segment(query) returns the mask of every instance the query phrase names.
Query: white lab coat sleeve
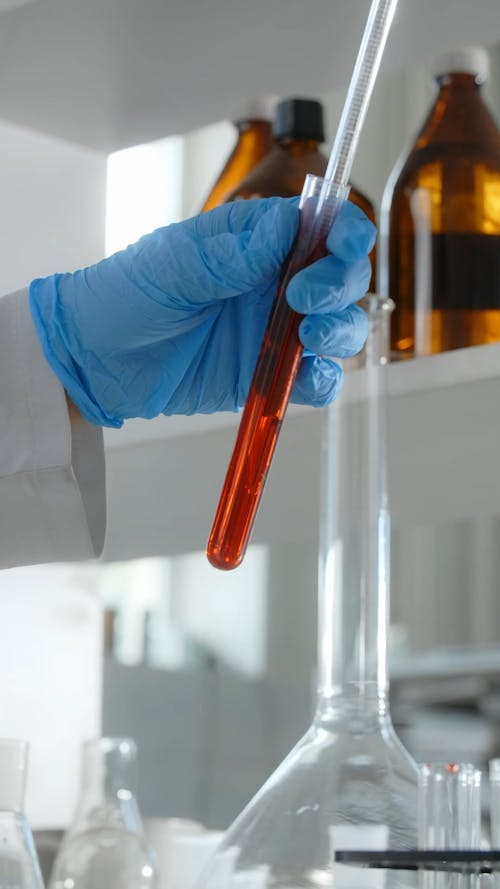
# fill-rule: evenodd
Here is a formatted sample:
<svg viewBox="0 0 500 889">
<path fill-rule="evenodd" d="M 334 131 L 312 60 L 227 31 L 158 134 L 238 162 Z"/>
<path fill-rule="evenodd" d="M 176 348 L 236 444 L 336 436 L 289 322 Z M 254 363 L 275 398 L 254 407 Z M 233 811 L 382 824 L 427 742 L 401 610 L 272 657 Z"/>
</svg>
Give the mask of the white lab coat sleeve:
<svg viewBox="0 0 500 889">
<path fill-rule="evenodd" d="M 102 550 L 105 528 L 105 480 L 103 439 L 102 430 L 69 411 L 64 390 L 43 355 L 30 313 L 27 290 L 0 297 L 0 567 L 85 559 L 98 556 Z"/>
</svg>

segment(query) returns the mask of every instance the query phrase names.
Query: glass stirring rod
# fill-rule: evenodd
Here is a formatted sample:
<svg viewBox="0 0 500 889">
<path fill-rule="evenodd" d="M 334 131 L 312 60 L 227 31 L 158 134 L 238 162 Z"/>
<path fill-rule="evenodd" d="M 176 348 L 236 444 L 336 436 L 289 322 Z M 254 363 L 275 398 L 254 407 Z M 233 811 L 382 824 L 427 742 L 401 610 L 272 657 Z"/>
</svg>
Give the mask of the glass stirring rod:
<svg viewBox="0 0 500 889">
<path fill-rule="evenodd" d="M 287 406 L 302 356 L 303 348 L 298 336 L 298 328 L 303 316 L 293 311 L 285 300 L 286 288 L 293 275 L 326 254 L 326 238 L 339 209 L 349 192 L 348 182 L 359 137 L 398 0 L 373 0 L 324 179 L 307 176 L 301 196 L 299 229 L 284 268 L 264 335 L 251 384 L 206 550 L 208 559 L 213 566 L 225 570 L 233 569 L 241 563 L 245 553 Z"/>
</svg>

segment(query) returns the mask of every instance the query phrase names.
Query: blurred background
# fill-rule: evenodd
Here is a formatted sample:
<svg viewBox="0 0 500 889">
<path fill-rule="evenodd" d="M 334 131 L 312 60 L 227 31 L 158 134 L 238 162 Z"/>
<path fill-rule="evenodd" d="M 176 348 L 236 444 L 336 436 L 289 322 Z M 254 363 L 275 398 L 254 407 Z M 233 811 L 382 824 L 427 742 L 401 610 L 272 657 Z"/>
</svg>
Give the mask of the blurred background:
<svg viewBox="0 0 500 889">
<path fill-rule="evenodd" d="M 307 411 L 292 411 L 246 563 L 233 574 L 219 574 L 207 564 L 203 550 L 236 426 L 235 417 L 157 419 L 106 432 L 109 516 L 106 550 L 98 564 L 22 567 L 0 574 L 0 735 L 26 738 L 32 746 L 27 813 L 35 830 L 63 829 L 71 820 L 78 788 L 81 740 L 101 734 L 134 736 L 139 744 L 139 801 L 144 817 L 190 817 L 214 828 L 225 828 L 309 724 L 314 700 L 320 420 Z M 146 232 L 198 212 L 236 140 L 234 124 L 249 101 L 298 96 L 319 99 L 325 111 L 327 150 L 333 139 L 369 2 L 269 0 L 259 2 L 142 0 L 35 0 L 26 3 L 0 2 L 0 293 L 16 290 L 37 276 L 79 268 L 123 247 Z M 394 517 L 390 658 L 394 720 L 405 743 L 418 760 L 446 757 L 483 764 L 500 753 L 500 496 L 499 449 L 500 353 L 496 346 L 467 373 L 457 365 L 428 364 L 427 383 L 410 391 L 394 381 L 390 404 L 390 483 Z M 491 72 L 483 94 L 495 118 L 500 120 L 500 20 L 497 1 L 402 0 L 357 154 L 353 178 L 380 212 L 383 189 L 398 158 L 408 148 L 434 97 L 430 63 L 437 54 L 470 42 L 488 47 Z"/>
</svg>

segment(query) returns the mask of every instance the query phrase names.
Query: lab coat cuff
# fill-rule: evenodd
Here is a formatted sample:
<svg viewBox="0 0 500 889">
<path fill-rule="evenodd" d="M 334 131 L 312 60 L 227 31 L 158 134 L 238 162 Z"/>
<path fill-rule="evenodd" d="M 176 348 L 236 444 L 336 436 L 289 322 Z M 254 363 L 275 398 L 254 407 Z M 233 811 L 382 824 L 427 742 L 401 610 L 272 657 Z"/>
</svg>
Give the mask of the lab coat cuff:
<svg viewBox="0 0 500 889">
<path fill-rule="evenodd" d="M 105 478 L 102 429 L 89 423 L 76 413 L 70 417 L 64 390 L 43 355 L 30 312 L 27 290 L 23 290 L 0 298 L 0 567 L 50 562 L 79 560 L 98 556 L 102 552 L 105 528 Z"/>
</svg>

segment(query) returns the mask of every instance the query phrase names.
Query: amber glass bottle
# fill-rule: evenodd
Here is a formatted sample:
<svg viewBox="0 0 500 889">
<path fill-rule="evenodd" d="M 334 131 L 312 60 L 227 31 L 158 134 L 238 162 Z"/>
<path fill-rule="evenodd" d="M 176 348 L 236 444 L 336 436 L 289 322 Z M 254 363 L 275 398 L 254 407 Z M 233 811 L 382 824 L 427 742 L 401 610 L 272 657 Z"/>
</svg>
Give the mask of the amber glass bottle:
<svg viewBox="0 0 500 889">
<path fill-rule="evenodd" d="M 271 121 L 262 116 L 262 110 L 256 107 L 249 109 L 248 114 L 234 123 L 237 133 L 237 140 L 235 146 L 225 164 L 204 203 L 201 212 L 209 210 L 225 202 L 228 195 L 242 180 L 269 152 L 273 146 Z"/>
<path fill-rule="evenodd" d="M 438 91 L 436 99 L 409 155 L 402 165 L 398 164 L 386 187 L 382 208 L 382 233 L 385 247 L 381 291 L 390 295 L 397 305 L 392 320 L 392 353 L 395 358 L 411 357 L 500 340 L 500 132 L 480 94 L 480 88 L 487 75 L 488 57 L 481 48 L 468 48 L 441 58 L 435 68 Z"/>
<path fill-rule="evenodd" d="M 301 194 L 306 173 L 324 176 L 327 166 L 327 160 L 320 150 L 320 146 L 324 139 L 323 109 L 319 101 L 302 99 L 288 99 L 280 102 L 276 106 L 272 129 L 275 144 L 267 156 L 227 195 L 227 200 L 248 199 L 255 197 L 282 196 L 287 197 Z M 375 223 L 375 213 L 373 205 L 365 195 L 352 185 L 349 199 L 362 208 L 371 220 Z M 375 275 L 375 250 L 371 256 L 373 272 L 370 289 L 374 289 Z"/>
</svg>

